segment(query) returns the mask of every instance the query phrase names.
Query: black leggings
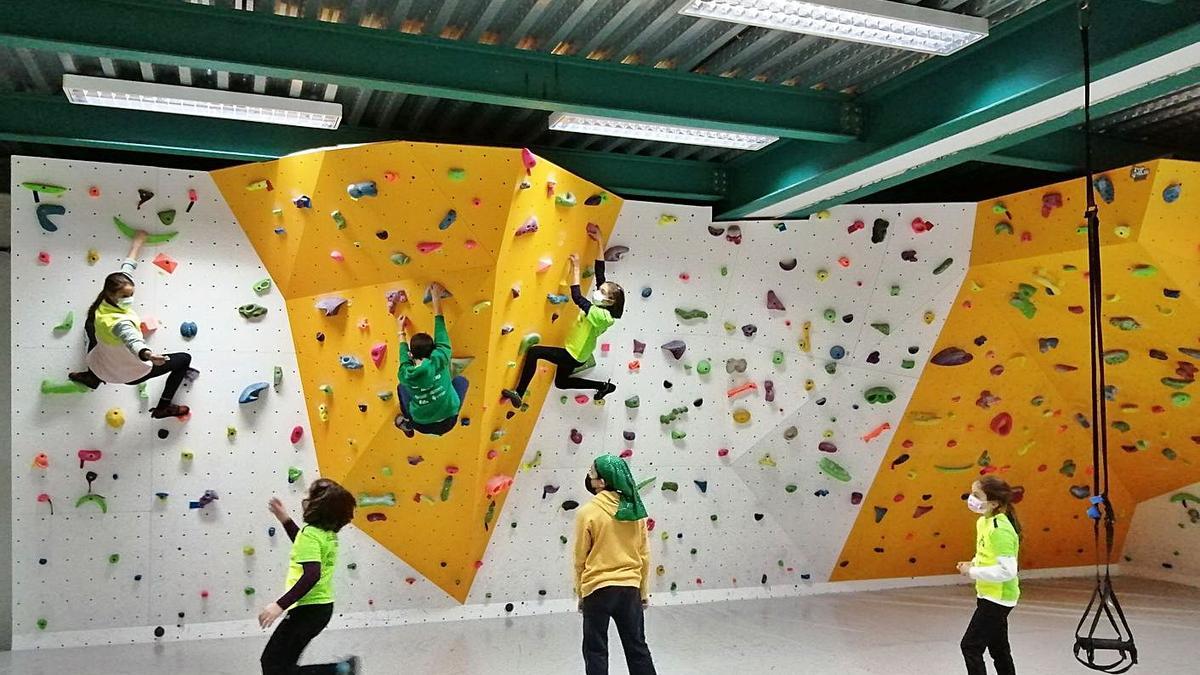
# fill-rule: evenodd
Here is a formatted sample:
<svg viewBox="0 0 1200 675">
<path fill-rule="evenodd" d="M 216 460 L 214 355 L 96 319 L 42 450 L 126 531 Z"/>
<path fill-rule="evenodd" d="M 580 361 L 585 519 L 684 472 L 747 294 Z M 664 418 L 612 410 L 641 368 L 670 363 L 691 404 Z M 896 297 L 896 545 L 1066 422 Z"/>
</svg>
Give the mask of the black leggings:
<svg viewBox="0 0 1200 675">
<path fill-rule="evenodd" d="M 519 381 L 515 390 L 519 395 L 524 396 L 536 372 L 538 360 L 543 360 L 556 365 L 554 384 L 558 389 L 592 389 L 601 392 L 607 387 L 606 383 L 572 376 L 572 372 L 584 364 L 576 360 L 565 348 L 539 345 L 533 345 L 527 351 Z"/>
<path fill-rule="evenodd" d="M 168 375 L 158 406 L 163 407 L 170 405 L 191 364 L 191 357 L 189 353 L 166 353 L 167 362 L 160 366 L 153 366 L 149 373 L 142 377 L 126 384 L 135 385 L 163 375 Z"/>
<path fill-rule="evenodd" d="M 643 608 L 640 599 L 640 590 L 634 587 L 610 586 L 595 590 L 582 600 L 583 626 L 583 653 L 587 675 L 608 675 L 608 630 L 610 617 L 615 624 L 622 643 L 628 669 L 630 675 L 656 675 L 651 654 L 645 641 Z"/>
<path fill-rule="evenodd" d="M 333 603 L 324 604 L 304 605 L 292 608 L 277 626 L 262 653 L 260 660 L 263 675 L 337 675 L 337 664 L 317 664 L 297 666 L 297 662 L 305 648 L 328 625 L 333 613 Z"/>
<path fill-rule="evenodd" d="M 983 655 L 985 649 L 990 653 L 998 675 L 1015 675 L 1016 672 L 1012 657 L 1009 643 L 1007 618 L 1012 608 L 989 601 L 982 598 L 977 598 L 977 608 L 961 641 L 960 645 L 966 664 L 968 675 L 988 675 Z"/>
</svg>

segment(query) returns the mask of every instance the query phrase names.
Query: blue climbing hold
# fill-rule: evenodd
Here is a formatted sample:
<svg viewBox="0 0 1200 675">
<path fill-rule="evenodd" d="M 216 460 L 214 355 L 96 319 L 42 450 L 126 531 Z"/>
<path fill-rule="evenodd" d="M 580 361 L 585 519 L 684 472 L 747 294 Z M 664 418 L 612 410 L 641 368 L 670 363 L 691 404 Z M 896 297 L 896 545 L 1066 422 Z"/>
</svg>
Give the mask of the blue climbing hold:
<svg viewBox="0 0 1200 675">
<path fill-rule="evenodd" d="M 1163 200 L 1167 203 L 1172 203 L 1178 200 L 1181 195 L 1181 185 L 1178 183 L 1173 183 L 1165 188 L 1163 192 Z"/>
<path fill-rule="evenodd" d="M 345 368 L 353 370 L 362 368 L 363 364 L 360 359 L 352 355 L 340 355 L 339 360 L 340 364 Z"/>
<path fill-rule="evenodd" d="M 652 293 L 652 289 L 649 287 L 643 287 L 641 290 L 641 297 L 645 298 L 649 298 Z"/>
<path fill-rule="evenodd" d="M 835 360 L 839 360 L 845 357 L 845 350 L 841 345 L 836 345 L 830 348 L 830 356 Z"/>
<path fill-rule="evenodd" d="M 50 220 L 50 216 L 62 215 L 66 213 L 66 208 L 60 204 L 44 203 L 39 203 L 36 209 L 36 216 L 42 229 L 48 232 L 54 232 L 58 230 L 58 226 Z"/>
<path fill-rule="evenodd" d="M 190 321 L 181 322 L 180 333 L 183 338 L 188 339 L 194 338 L 197 335 L 198 327 L 196 323 Z"/>
<path fill-rule="evenodd" d="M 1114 200 L 1115 196 L 1115 188 L 1110 178 L 1105 175 L 1097 178 L 1094 183 L 1095 190 L 1103 201 L 1107 204 L 1111 204 Z"/>
<path fill-rule="evenodd" d="M 239 404 L 246 404 L 258 401 L 262 392 L 269 388 L 269 383 L 265 382 L 258 382 L 247 386 L 242 392 L 239 398 Z"/>
<path fill-rule="evenodd" d="M 450 209 L 438 225 L 438 230 L 446 230 L 457 220 L 457 213 L 455 209 Z"/>
</svg>

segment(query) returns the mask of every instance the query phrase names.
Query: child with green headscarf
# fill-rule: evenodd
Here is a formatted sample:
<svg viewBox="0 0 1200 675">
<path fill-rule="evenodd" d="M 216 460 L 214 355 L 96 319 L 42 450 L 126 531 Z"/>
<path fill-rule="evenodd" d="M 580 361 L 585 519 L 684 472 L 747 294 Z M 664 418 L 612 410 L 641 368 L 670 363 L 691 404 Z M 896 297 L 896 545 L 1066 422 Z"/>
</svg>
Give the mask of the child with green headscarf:
<svg viewBox="0 0 1200 675">
<path fill-rule="evenodd" d="M 646 512 L 630 469 L 624 460 L 611 454 L 595 458 L 585 480 L 585 487 L 595 498 L 579 508 L 576 518 L 574 564 L 575 591 L 580 599 L 579 609 L 583 616 L 583 651 L 587 675 L 606 675 L 608 671 L 608 628 L 610 619 L 616 623 L 624 650 L 630 675 L 655 675 L 655 668 L 644 635 L 644 609 L 648 602 L 650 561 L 647 537 Z"/>
</svg>

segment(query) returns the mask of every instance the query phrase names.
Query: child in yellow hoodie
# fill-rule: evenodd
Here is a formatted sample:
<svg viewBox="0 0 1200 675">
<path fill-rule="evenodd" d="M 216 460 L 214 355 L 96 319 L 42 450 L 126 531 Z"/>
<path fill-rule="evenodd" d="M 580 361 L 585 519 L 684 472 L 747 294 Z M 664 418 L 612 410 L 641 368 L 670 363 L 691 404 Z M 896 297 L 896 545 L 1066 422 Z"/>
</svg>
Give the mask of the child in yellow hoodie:
<svg viewBox="0 0 1200 675">
<path fill-rule="evenodd" d="M 585 480 L 585 487 L 595 498 L 579 508 L 576 519 L 574 563 L 575 592 L 579 598 L 579 610 L 583 615 L 583 652 L 587 675 L 608 675 L 608 629 L 610 617 L 615 624 L 623 646 L 630 675 L 656 675 L 644 632 L 644 609 L 648 603 L 650 562 L 647 538 L 646 513 L 631 472 L 625 461 L 613 455 L 602 455 L 594 461 Z"/>
</svg>

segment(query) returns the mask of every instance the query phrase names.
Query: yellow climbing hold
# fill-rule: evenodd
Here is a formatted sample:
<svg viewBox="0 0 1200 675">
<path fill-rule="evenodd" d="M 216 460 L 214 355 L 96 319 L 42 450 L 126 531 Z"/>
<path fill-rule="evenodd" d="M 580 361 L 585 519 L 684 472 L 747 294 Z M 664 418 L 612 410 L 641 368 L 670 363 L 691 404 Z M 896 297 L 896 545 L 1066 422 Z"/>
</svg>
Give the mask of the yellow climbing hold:
<svg viewBox="0 0 1200 675">
<path fill-rule="evenodd" d="M 766 453 L 759 461 L 760 466 L 772 467 L 776 467 L 777 465 L 776 461 L 773 459 L 769 453 Z"/>
<path fill-rule="evenodd" d="M 922 411 L 909 412 L 909 418 L 914 424 L 922 426 L 931 426 L 939 424 L 942 420 L 942 417 L 935 413 Z"/>
<path fill-rule="evenodd" d="M 815 381 L 811 379 L 806 379 L 804 386 L 806 391 L 812 391 L 815 387 Z"/>
<path fill-rule="evenodd" d="M 926 311 L 923 316 L 923 322 L 927 324 L 931 324 L 935 321 L 935 316 L 934 312 L 930 311 Z"/>
<path fill-rule="evenodd" d="M 1034 272 L 1034 279 L 1040 283 L 1051 295 L 1059 295 L 1061 292 L 1057 280 L 1051 277 L 1045 268 L 1037 268 Z"/>
<path fill-rule="evenodd" d="M 732 411 L 732 418 L 735 423 L 740 424 L 747 424 L 751 419 L 751 413 L 744 408 L 738 408 Z"/>
</svg>

